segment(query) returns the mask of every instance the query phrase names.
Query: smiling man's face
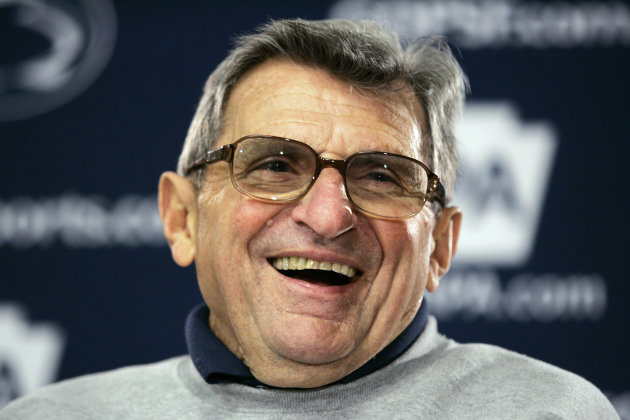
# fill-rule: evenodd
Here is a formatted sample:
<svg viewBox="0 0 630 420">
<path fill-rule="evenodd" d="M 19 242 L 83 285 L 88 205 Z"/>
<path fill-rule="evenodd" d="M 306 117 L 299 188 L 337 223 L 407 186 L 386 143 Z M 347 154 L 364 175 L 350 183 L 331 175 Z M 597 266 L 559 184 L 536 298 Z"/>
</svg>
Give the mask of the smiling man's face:
<svg viewBox="0 0 630 420">
<path fill-rule="evenodd" d="M 160 188 L 161 213 L 175 260 L 182 265 L 195 261 L 201 292 L 211 311 L 210 326 L 215 333 L 251 370 L 255 377 L 270 385 L 288 387 L 315 387 L 334 382 L 361 366 L 388 344 L 410 323 L 418 309 L 425 289 L 434 290 L 454 251 L 452 218 L 456 211 L 443 211 L 440 217 L 449 219 L 441 225 L 427 205 L 416 217 L 399 221 L 381 220 L 364 216 L 351 207 L 344 190 L 342 176 L 333 168 L 324 169 L 306 197 L 289 204 L 273 204 L 257 201 L 238 192 L 231 184 L 228 165 L 223 161 L 207 167 L 205 179 L 199 193 L 192 193 L 187 181 L 171 173 L 164 176 Z M 417 116 L 420 105 L 414 100 L 386 101 L 362 94 L 323 70 L 271 59 L 242 77 L 233 90 L 226 108 L 225 128 L 216 146 L 227 144 L 247 135 L 260 134 L 291 138 L 308 144 L 324 158 L 343 159 L 358 151 L 371 150 L 394 152 L 421 160 L 422 132 Z M 180 194 L 186 227 L 176 236 L 168 228 L 168 192 L 177 188 L 186 190 Z M 441 226 L 439 233 L 447 232 L 449 241 L 446 264 L 435 249 L 443 249 L 434 238 L 436 226 Z M 341 275 L 327 271 L 334 266 Z"/>
</svg>

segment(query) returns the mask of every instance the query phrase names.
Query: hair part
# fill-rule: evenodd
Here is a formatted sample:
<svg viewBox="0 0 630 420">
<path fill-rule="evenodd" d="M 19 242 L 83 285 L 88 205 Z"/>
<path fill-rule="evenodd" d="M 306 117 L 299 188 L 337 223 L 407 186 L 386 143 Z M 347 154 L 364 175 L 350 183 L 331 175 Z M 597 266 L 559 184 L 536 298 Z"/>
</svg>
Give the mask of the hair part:
<svg viewBox="0 0 630 420">
<path fill-rule="evenodd" d="M 224 122 L 224 111 L 232 89 L 243 75 L 261 63 L 273 58 L 287 59 L 299 64 L 321 68 L 361 91 L 372 93 L 387 99 L 410 89 L 422 107 L 424 115 L 416 117 L 427 125 L 422 128 L 424 150 L 420 151 L 428 166 L 439 175 L 446 192 L 447 203 L 452 196 L 456 177 L 458 160 L 453 124 L 461 112 L 469 82 L 445 41 L 438 38 L 422 38 L 411 42 L 404 50 L 395 34 L 370 21 L 359 22 L 341 19 L 314 21 L 295 19 L 272 21 L 263 26 L 255 33 L 239 37 L 233 50 L 208 78 L 198 107 L 191 123 L 177 166 L 178 173 L 182 175 L 189 166 L 212 148 L 222 133 Z M 198 189 L 201 185 L 204 171 L 200 170 L 189 175 Z"/>
</svg>

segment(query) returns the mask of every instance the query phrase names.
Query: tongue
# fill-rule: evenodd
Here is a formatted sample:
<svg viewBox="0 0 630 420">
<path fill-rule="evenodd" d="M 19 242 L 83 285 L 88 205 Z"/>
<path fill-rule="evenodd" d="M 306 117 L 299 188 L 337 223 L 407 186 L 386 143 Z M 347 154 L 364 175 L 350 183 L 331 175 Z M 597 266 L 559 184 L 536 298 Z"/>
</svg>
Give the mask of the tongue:
<svg viewBox="0 0 630 420">
<path fill-rule="evenodd" d="M 298 279 L 312 283 L 312 284 L 328 286 L 349 284 L 350 280 L 347 276 L 332 271 L 314 270 L 280 270 L 280 272 L 286 276 Z"/>
</svg>

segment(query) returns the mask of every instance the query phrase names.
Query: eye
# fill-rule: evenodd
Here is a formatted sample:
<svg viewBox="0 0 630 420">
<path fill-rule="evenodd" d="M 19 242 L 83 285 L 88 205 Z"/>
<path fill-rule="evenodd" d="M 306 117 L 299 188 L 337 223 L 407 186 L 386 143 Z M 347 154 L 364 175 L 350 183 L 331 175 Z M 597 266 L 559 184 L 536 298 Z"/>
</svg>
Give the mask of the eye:
<svg viewBox="0 0 630 420">
<path fill-rule="evenodd" d="M 347 170 L 348 187 L 356 194 L 374 194 L 391 196 L 395 196 L 405 194 L 408 190 L 410 177 L 408 176 L 409 168 L 405 161 L 398 162 L 390 156 L 384 156 L 381 154 L 364 154 L 362 155 L 357 155 L 350 163 Z"/>
<path fill-rule="evenodd" d="M 238 173 L 255 181 L 251 182 L 282 182 L 303 176 L 303 171 L 301 170 L 300 163 L 290 156 L 282 156 L 274 155 L 258 159 L 252 162 L 248 163 L 245 170 Z"/>
<path fill-rule="evenodd" d="M 257 164 L 252 167 L 252 171 L 261 170 L 265 171 L 278 172 L 287 172 L 291 171 L 291 167 L 288 162 L 281 160 L 272 160 L 270 159 Z"/>
<path fill-rule="evenodd" d="M 355 182 L 358 182 L 364 186 L 364 188 L 375 190 L 380 190 L 387 189 L 389 190 L 401 188 L 400 176 L 386 164 L 373 163 L 365 166 L 359 171 L 354 171 Z"/>
<path fill-rule="evenodd" d="M 398 185 L 398 182 L 391 176 L 387 173 L 381 172 L 373 172 L 366 174 L 365 179 L 371 181 L 378 183 L 392 183 Z"/>
</svg>

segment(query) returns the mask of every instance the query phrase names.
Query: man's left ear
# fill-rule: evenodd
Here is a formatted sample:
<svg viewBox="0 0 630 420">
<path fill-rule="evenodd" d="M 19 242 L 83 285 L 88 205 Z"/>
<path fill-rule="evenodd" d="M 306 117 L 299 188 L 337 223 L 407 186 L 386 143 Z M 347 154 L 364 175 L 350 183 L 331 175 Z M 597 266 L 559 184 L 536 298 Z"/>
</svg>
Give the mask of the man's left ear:
<svg viewBox="0 0 630 420">
<path fill-rule="evenodd" d="M 433 232 L 433 238 L 434 244 L 433 251 L 430 257 L 430 269 L 426 288 L 430 292 L 437 290 L 439 283 L 441 277 L 449 270 L 452 259 L 456 252 L 458 239 L 462 220 L 462 213 L 460 209 L 456 207 L 449 207 L 442 210 L 436 221 Z"/>
</svg>

